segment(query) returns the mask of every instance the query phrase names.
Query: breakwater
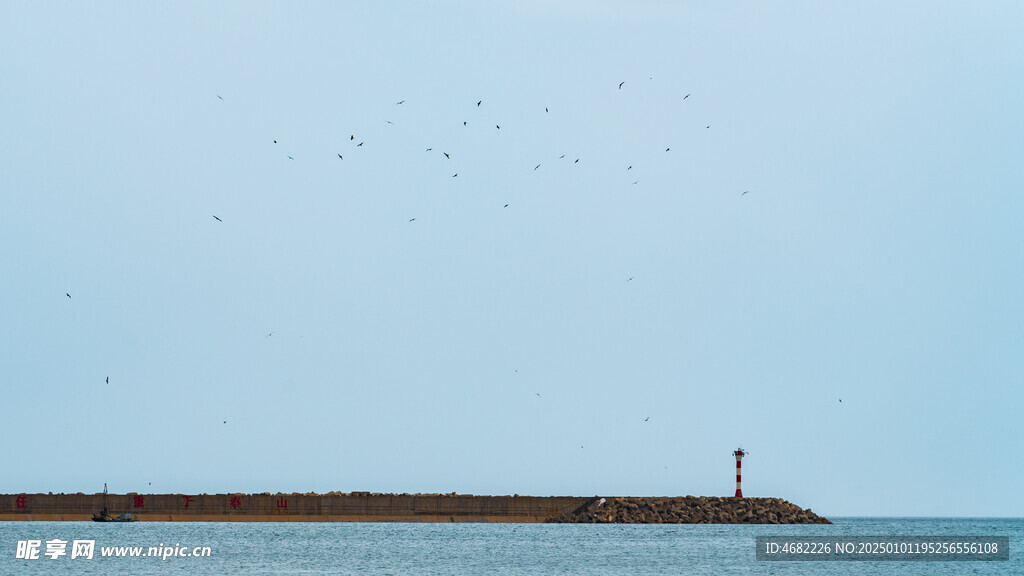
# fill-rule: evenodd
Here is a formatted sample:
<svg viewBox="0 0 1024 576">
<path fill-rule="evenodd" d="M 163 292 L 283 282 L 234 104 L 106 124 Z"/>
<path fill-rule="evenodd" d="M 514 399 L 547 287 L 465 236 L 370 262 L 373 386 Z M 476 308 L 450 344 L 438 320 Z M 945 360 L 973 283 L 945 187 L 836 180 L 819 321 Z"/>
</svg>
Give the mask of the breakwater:
<svg viewBox="0 0 1024 576">
<path fill-rule="evenodd" d="M 759 521 L 785 523 L 829 523 L 825 519 L 780 499 L 691 497 L 681 498 L 610 498 L 558 496 L 483 496 L 451 494 L 385 494 L 364 492 L 329 493 L 197 494 L 12 494 L 0 495 L 0 521 L 88 521 L 105 506 L 111 515 L 130 513 L 138 521 L 197 521 L 240 522 L 263 521 L 390 522 L 617 522 L 647 523 L 690 522 L 742 523 Z M 693 498 L 698 507 L 691 506 Z"/>
<path fill-rule="evenodd" d="M 778 498 L 730 498 L 685 496 L 670 498 L 596 498 L 572 512 L 560 514 L 548 521 L 563 523 L 701 523 L 800 524 L 832 524 L 826 519 L 819 516 L 809 509 L 803 509 L 796 505 Z"/>
</svg>

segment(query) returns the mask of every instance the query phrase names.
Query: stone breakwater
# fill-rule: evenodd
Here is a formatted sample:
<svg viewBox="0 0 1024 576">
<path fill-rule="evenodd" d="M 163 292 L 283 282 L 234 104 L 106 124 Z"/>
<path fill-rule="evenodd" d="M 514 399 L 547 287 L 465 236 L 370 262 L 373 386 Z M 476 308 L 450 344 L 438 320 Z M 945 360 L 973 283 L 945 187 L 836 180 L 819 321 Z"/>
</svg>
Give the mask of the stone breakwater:
<svg viewBox="0 0 1024 576">
<path fill-rule="evenodd" d="M 88 521 L 105 506 L 112 515 L 131 513 L 138 521 L 288 522 L 575 522 L 579 523 L 614 522 L 643 523 L 829 523 L 825 519 L 780 499 L 756 498 L 677 497 L 673 498 L 489 496 L 455 494 L 388 494 L 364 492 L 330 492 L 325 494 L 310 493 L 154 494 L 0 494 L 0 521 Z"/>
<path fill-rule="evenodd" d="M 593 498 L 586 504 L 571 512 L 562 514 L 548 520 L 554 523 L 660 523 L 783 524 L 832 524 L 829 520 L 785 500 L 777 498 L 732 498 L 687 496 L 683 497 L 635 497 Z"/>
</svg>

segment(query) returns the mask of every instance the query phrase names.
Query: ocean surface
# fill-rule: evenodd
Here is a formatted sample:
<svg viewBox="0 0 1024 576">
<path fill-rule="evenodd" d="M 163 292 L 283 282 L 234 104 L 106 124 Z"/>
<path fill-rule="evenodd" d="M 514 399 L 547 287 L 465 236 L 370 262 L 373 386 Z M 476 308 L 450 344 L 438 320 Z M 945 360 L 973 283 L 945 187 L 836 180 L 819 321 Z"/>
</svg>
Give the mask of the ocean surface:
<svg viewBox="0 0 1024 576">
<path fill-rule="evenodd" d="M 136 574 L 141 575 L 270 574 L 532 574 L 709 574 L 833 575 L 864 574 L 951 575 L 1024 575 L 1024 519 L 832 518 L 834 525 L 606 525 L 342 523 L 184 523 L 0 522 L 0 574 Z M 755 560 L 755 536 L 1008 536 L 1011 556 L 1008 561 L 767 562 Z M 71 558 L 73 540 L 95 540 L 93 558 Z M 18 559 L 18 541 L 41 540 L 37 559 Z M 152 546 L 160 556 L 102 556 L 102 550 L 126 552 L 136 546 L 145 555 Z M 65 555 L 53 558 L 46 555 L 48 540 L 67 541 Z M 162 556 L 182 550 L 191 553 L 197 547 L 210 547 L 210 556 Z"/>
</svg>

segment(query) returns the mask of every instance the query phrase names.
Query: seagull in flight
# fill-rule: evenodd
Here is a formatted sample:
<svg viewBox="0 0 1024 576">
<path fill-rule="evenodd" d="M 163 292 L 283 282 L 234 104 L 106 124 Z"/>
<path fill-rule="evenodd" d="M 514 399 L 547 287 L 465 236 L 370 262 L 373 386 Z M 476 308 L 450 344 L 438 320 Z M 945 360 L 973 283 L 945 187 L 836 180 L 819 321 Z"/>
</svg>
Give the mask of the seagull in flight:
<svg viewBox="0 0 1024 576">
<path fill-rule="evenodd" d="M 105 380 L 106 383 L 109 384 L 109 376 L 107 376 Z"/>
<path fill-rule="evenodd" d="M 404 100 L 397 102 L 396 105 L 400 105 L 404 103 L 406 101 Z"/>
<path fill-rule="evenodd" d="M 618 88 L 619 89 L 621 90 L 621 88 L 624 84 L 624 81 L 619 83 Z"/>
<path fill-rule="evenodd" d="M 350 141 L 354 141 L 354 134 L 350 136 Z"/>
<path fill-rule="evenodd" d="M 744 195 L 748 194 L 750 191 L 748 190 L 743 192 L 742 191 L 741 196 Z"/>
<path fill-rule="evenodd" d="M 560 156 L 559 159 L 563 159 L 565 156 L 565 154 L 564 154 Z"/>
<path fill-rule="evenodd" d="M 689 92 L 688 94 L 684 96 L 683 100 L 684 100 L 690 97 L 691 94 Z"/>
<path fill-rule="evenodd" d="M 288 157 L 287 155 L 288 159 L 293 160 L 295 159 L 293 157 L 289 155 Z"/>
<path fill-rule="evenodd" d="M 579 158 L 577 158 L 574 162 L 574 164 L 579 162 Z"/>
<path fill-rule="evenodd" d="M 447 159 L 450 159 L 450 155 L 446 152 L 443 153 Z"/>
<path fill-rule="evenodd" d="M 644 419 L 645 422 L 649 421 L 649 417 L 650 419 L 649 415 L 648 417 Z"/>
<path fill-rule="evenodd" d="M 415 216 L 414 218 L 410 218 L 409 221 L 410 222 L 412 222 L 416 220 Z"/>
<path fill-rule="evenodd" d="M 338 155 L 339 159 L 343 159 L 343 156 L 339 153 L 340 154 L 336 154 Z"/>
<path fill-rule="evenodd" d="M 454 173 L 456 174 L 453 174 L 452 178 L 453 176 L 453 178 L 458 176 L 458 173 Z"/>
<path fill-rule="evenodd" d="M 535 171 L 542 165 L 540 164 L 539 164 L 535 166 L 534 171 Z"/>
<path fill-rule="evenodd" d="M 631 170 L 632 166 L 630 164 L 627 169 L 628 170 L 626 171 Z"/>
<path fill-rule="evenodd" d="M 212 217 L 219 222 L 222 222 L 222 219 L 221 219 L 215 215 L 212 216 Z"/>
<path fill-rule="evenodd" d="M 223 98 L 219 95 L 217 95 L 218 99 L 223 100 Z"/>
<path fill-rule="evenodd" d="M 634 277 L 632 276 L 627 279 L 627 282 L 632 281 Z"/>
<path fill-rule="evenodd" d="M 549 110 L 546 106 L 545 108 L 545 111 L 546 113 L 550 111 Z"/>
<path fill-rule="evenodd" d="M 508 204 L 506 204 L 505 203 L 504 208 L 506 208 L 510 205 Z"/>
<path fill-rule="evenodd" d="M 496 125 L 496 128 L 500 130 L 500 125 Z"/>
<path fill-rule="evenodd" d="M 432 151 L 432 148 L 427 148 L 425 151 L 427 152 Z"/>
<path fill-rule="evenodd" d="M 364 142 L 359 142 L 361 143 L 357 144 L 357 147 L 359 147 L 363 146 Z"/>
<path fill-rule="evenodd" d="M 70 299 L 72 298 L 70 294 L 68 293 L 66 293 L 66 296 Z"/>
<path fill-rule="evenodd" d="M 481 100 L 477 102 L 477 107 L 479 107 L 481 105 L 482 101 L 483 100 Z"/>
</svg>

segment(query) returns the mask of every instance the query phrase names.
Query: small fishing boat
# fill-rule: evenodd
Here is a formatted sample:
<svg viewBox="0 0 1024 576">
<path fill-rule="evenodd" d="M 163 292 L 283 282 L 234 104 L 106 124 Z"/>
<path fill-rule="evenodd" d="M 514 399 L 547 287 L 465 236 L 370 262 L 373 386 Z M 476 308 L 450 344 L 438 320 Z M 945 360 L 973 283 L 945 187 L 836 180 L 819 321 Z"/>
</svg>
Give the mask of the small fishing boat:
<svg viewBox="0 0 1024 576">
<path fill-rule="evenodd" d="M 92 521 L 97 522 L 132 522 L 136 521 L 130 513 L 120 514 L 117 516 L 110 516 L 105 509 L 98 515 L 93 513 L 92 517 Z"/>
<path fill-rule="evenodd" d="M 92 514 L 92 521 L 97 522 L 132 522 L 136 521 L 130 513 L 123 513 L 116 516 L 112 516 L 108 513 L 107 506 L 107 483 L 104 484 L 103 501 L 103 507 L 100 514 Z"/>
</svg>

